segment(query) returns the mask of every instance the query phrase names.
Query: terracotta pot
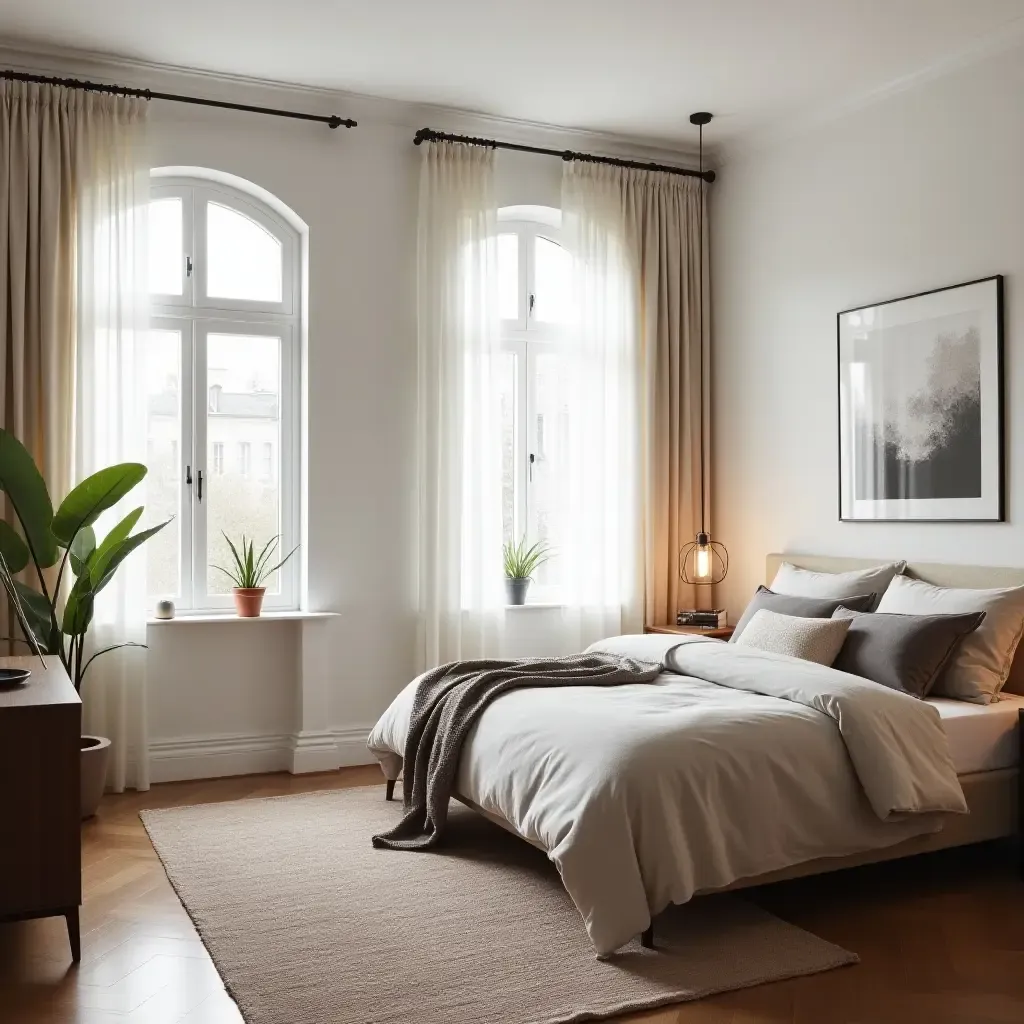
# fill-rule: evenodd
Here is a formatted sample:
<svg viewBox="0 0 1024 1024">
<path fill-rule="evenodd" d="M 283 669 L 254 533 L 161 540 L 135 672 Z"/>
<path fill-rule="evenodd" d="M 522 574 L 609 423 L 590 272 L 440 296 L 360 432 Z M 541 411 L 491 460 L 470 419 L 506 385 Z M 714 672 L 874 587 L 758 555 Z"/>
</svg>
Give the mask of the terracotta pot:
<svg viewBox="0 0 1024 1024">
<path fill-rule="evenodd" d="M 233 593 L 238 617 L 260 617 L 266 587 L 258 588 L 234 588 Z"/>
<path fill-rule="evenodd" d="M 104 737 L 92 736 L 81 736 L 80 804 L 82 820 L 91 817 L 95 814 L 104 791 L 110 750 L 110 740 Z"/>
</svg>

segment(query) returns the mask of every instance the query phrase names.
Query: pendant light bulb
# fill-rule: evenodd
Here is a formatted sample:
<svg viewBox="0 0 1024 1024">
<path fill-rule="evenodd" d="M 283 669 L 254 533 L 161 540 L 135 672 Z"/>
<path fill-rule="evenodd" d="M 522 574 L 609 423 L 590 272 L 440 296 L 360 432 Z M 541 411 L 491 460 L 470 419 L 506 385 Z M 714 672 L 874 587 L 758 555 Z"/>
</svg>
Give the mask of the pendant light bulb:
<svg viewBox="0 0 1024 1024">
<path fill-rule="evenodd" d="M 707 534 L 698 535 L 697 542 L 694 552 L 694 574 L 697 579 L 703 580 L 707 578 L 711 575 L 711 555 L 710 546 L 707 540 Z"/>
</svg>

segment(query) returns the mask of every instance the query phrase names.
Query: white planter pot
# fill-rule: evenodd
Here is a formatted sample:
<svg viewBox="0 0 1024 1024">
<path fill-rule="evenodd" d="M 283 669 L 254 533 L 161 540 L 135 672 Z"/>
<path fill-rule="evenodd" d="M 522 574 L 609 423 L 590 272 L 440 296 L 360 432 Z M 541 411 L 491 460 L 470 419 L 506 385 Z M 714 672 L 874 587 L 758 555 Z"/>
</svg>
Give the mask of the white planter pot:
<svg viewBox="0 0 1024 1024">
<path fill-rule="evenodd" d="M 80 786 L 81 816 L 83 820 L 95 814 L 104 791 L 110 750 L 110 740 L 104 737 L 92 736 L 81 736 L 81 765 Z"/>
</svg>

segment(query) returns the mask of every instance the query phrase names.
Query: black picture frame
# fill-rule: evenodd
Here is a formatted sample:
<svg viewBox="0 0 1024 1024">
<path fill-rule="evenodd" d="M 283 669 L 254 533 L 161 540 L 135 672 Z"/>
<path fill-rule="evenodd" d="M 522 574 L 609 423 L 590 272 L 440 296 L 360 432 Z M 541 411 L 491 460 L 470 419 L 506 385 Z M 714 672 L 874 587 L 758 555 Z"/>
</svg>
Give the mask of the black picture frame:
<svg viewBox="0 0 1024 1024">
<path fill-rule="evenodd" d="M 842 310 L 836 315 L 838 517 L 840 522 L 931 523 L 940 522 L 1006 522 L 1005 405 L 1004 342 L 1005 324 L 1003 275 L 998 274 Z M 978 393 L 981 495 L 978 499 L 901 497 L 863 498 L 856 495 L 857 452 L 851 452 L 851 425 L 845 418 L 855 419 L 844 404 L 844 363 L 844 317 L 847 332 L 857 316 L 866 317 L 868 312 L 905 303 L 924 308 L 931 304 L 920 301 L 942 296 L 933 305 L 954 305 L 957 298 L 950 293 L 961 292 L 964 300 L 968 300 L 968 288 L 974 296 L 988 290 L 986 308 L 978 312 L 985 328 L 979 343 Z M 915 507 L 933 509 L 947 505 L 955 514 L 913 513 Z M 995 410 L 986 417 L 981 414 L 994 401 Z M 891 514 L 901 503 L 903 514 Z M 872 506 L 869 514 L 864 514 L 865 506 Z M 964 514 L 955 513 L 961 505 Z M 962 313 L 966 315 L 969 307 L 965 305 Z"/>
</svg>

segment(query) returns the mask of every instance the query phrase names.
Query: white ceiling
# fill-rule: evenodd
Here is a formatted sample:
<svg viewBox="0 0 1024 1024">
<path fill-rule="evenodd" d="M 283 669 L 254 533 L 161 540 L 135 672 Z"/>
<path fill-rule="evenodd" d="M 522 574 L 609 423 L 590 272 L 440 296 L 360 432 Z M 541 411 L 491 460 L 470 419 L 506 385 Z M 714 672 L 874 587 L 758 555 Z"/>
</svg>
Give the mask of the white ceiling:
<svg viewBox="0 0 1024 1024">
<path fill-rule="evenodd" d="M 779 125 L 787 119 L 816 116 L 933 69 L 1024 27 L 1024 0 L 513 0 L 504 4 L 486 0 L 262 0 L 2 0 L 0 35 L 30 43 L 60 46 L 179 66 L 445 106 L 523 120 L 673 142 L 693 140 L 687 114 L 701 108 L 717 114 L 709 141 L 726 142 Z"/>
</svg>

